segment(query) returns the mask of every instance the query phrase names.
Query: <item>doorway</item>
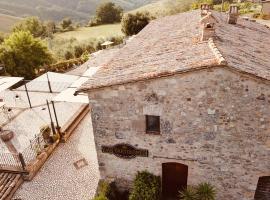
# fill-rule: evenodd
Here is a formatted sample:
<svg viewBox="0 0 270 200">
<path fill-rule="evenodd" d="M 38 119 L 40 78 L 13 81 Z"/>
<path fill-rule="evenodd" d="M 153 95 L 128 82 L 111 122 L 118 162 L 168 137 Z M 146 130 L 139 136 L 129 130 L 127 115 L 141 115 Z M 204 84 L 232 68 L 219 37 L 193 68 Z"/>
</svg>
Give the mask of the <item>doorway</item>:
<svg viewBox="0 0 270 200">
<path fill-rule="evenodd" d="M 169 163 L 163 163 L 162 166 L 162 192 L 163 200 L 172 200 L 179 199 L 179 191 L 180 191 L 187 187 L 188 170 L 188 166 L 183 164 L 171 162 Z"/>
</svg>

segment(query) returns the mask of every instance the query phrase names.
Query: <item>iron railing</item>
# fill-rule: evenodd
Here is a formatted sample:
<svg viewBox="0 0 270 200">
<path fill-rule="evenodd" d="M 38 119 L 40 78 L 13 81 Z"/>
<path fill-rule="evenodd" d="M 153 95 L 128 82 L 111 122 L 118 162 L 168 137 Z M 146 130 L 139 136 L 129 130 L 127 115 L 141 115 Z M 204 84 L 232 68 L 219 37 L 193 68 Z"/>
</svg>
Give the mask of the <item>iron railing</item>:
<svg viewBox="0 0 270 200">
<path fill-rule="evenodd" d="M 36 158 L 41 152 L 45 147 L 46 144 L 41 134 L 34 136 L 34 139 L 30 140 L 30 145 L 26 148 L 23 150 L 22 155 L 27 166 L 29 164 L 36 159 Z"/>
<path fill-rule="evenodd" d="M 14 170 L 25 171 L 27 165 L 31 164 L 31 162 L 35 161 L 37 157 L 42 151 L 46 146 L 46 144 L 42 136 L 42 132 L 40 134 L 35 136 L 34 139 L 30 140 L 30 145 L 26 148 L 20 153 L 0 153 L 0 169 L 5 170 Z"/>
<path fill-rule="evenodd" d="M 0 169 L 21 169 L 23 168 L 20 158 L 19 154 L 11 153 L 0 153 Z"/>
</svg>

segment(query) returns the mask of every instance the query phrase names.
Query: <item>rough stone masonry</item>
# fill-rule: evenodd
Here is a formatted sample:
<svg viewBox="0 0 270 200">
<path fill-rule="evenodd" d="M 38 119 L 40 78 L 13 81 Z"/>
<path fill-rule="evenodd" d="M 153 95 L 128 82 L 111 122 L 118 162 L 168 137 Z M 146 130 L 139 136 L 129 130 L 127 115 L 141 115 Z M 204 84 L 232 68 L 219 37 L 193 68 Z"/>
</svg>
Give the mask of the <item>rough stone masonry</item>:
<svg viewBox="0 0 270 200">
<path fill-rule="evenodd" d="M 243 75 L 225 68 L 214 68 L 211 69 L 163 78 L 111 87 L 90 92 L 89 96 L 92 107 L 92 116 L 100 170 L 103 178 L 115 179 L 121 184 L 130 183 L 137 171 L 146 169 L 155 174 L 161 175 L 161 163 L 175 161 L 189 166 L 188 185 L 193 185 L 202 182 L 210 182 L 217 188 L 219 200 L 249 200 L 253 199 L 259 177 L 270 174 L 270 140 L 269 136 L 270 106 L 270 85 L 255 78 Z M 101 145 L 111 145 L 124 142 L 149 150 L 149 157 L 124 160 L 109 154 L 101 153 Z M 159 115 L 161 119 L 161 135 L 149 135 L 145 133 L 145 114 L 150 115 Z"/>
</svg>

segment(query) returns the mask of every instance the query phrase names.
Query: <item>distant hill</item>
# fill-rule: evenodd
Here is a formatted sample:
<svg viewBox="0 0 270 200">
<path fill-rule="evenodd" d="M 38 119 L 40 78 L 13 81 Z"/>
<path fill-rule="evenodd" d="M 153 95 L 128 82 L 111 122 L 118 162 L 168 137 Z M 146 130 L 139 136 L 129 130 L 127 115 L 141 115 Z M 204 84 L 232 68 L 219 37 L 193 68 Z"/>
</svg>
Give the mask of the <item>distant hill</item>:
<svg viewBox="0 0 270 200">
<path fill-rule="evenodd" d="M 0 0 L 0 13 L 19 17 L 34 16 L 38 16 L 44 20 L 52 20 L 59 21 L 66 17 L 70 17 L 72 19 L 76 21 L 81 21 L 86 22 L 89 20 L 90 16 L 95 14 L 96 7 L 103 1 L 99 0 Z M 126 11 L 134 9 L 155 1 L 156 0 L 110 0 L 124 8 Z"/>
<path fill-rule="evenodd" d="M 9 32 L 14 24 L 21 20 L 21 18 L 8 15 L 2 14 L 0 14 L 0 32 Z"/>
<path fill-rule="evenodd" d="M 195 2 L 195 0 L 160 0 L 158 1 L 152 2 L 134 10 L 130 11 L 131 13 L 138 12 L 142 12 L 146 11 L 150 13 L 151 15 L 156 17 L 160 17 L 164 16 L 178 13 L 187 11 L 190 7 L 193 2 Z"/>
</svg>

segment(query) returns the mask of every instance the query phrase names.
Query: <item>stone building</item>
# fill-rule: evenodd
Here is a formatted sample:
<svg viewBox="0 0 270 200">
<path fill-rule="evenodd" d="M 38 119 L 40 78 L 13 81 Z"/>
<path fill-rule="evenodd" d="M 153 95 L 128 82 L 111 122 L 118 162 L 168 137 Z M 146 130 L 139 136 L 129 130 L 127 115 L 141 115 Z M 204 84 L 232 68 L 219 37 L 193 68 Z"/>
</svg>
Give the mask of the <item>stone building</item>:
<svg viewBox="0 0 270 200">
<path fill-rule="evenodd" d="M 235 18 L 235 23 L 229 23 L 227 14 L 215 12 L 209 13 L 205 16 L 201 16 L 201 11 L 193 11 L 176 15 L 154 20 L 131 41 L 125 46 L 77 91 L 88 94 L 92 111 L 92 118 L 100 172 L 102 178 L 115 180 L 120 186 L 129 186 L 137 171 L 146 170 L 162 177 L 162 191 L 165 196 L 175 197 L 180 189 L 187 184 L 194 185 L 203 182 L 209 182 L 216 187 L 218 195 L 217 200 L 253 200 L 257 185 L 269 188 L 270 164 L 270 59 L 270 30 L 264 26 L 257 23 Z M 266 190 L 258 188 L 256 194 L 258 199 L 265 199 L 270 198 Z M 204 34 L 210 28 L 211 34 Z M 259 178 L 265 182 L 258 184 Z M 211 18 L 211 24 L 206 20 Z"/>
<path fill-rule="evenodd" d="M 262 13 L 268 15 L 270 15 L 270 0 L 264 0 L 266 1 L 262 1 Z"/>
</svg>

